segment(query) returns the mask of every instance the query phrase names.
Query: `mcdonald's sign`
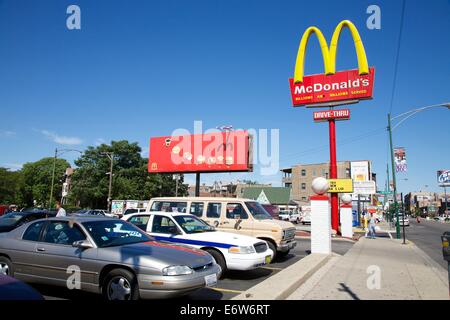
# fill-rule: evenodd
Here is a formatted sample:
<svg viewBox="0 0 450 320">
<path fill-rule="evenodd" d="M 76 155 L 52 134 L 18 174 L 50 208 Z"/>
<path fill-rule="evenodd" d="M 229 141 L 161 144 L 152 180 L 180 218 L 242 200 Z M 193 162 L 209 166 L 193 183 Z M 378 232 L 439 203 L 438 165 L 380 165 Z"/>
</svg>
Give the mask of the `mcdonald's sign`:
<svg viewBox="0 0 450 320">
<path fill-rule="evenodd" d="M 338 24 L 333 34 L 329 48 L 325 38 L 321 31 L 316 27 L 309 27 L 304 33 L 301 40 L 296 61 L 294 78 L 289 79 L 293 105 L 295 106 L 310 105 L 323 106 L 327 105 L 355 103 L 363 99 L 371 99 L 373 94 L 374 74 L 376 70 L 372 67 L 369 68 L 364 47 L 358 31 L 352 22 L 348 20 L 344 20 Z M 340 35 L 344 27 L 347 27 L 350 31 L 354 41 L 358 62 L 358 69 L 342 71 L 336 72 L 336 61 L 337 47 Z M 307 44 L 309 39 L 312 34 L 316 35 L 319 41 L 322 52 L 325 72 L 322 74 L 304 76 L 304 63 Z"/>
</svg>

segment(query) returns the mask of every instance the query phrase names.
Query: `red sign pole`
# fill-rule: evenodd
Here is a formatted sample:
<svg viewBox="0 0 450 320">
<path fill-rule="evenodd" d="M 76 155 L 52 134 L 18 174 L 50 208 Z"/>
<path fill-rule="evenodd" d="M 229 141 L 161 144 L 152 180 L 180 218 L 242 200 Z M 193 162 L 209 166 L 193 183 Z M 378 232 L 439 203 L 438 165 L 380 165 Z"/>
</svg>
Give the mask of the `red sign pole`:
<svg viewBox="0 0 450 320">
<path fill-rule="evenodd" d="M 336 148 L 336 139 L 335 120 L 330 118 L 329 123 L 329 127 L 330 149 L 330 179 L 337 179 L 337 171 Z M 337 193 L 331 193 L 331 216 L 332 228 L 338 233 L 339 219 L 338 196 Z"/>
</svg>

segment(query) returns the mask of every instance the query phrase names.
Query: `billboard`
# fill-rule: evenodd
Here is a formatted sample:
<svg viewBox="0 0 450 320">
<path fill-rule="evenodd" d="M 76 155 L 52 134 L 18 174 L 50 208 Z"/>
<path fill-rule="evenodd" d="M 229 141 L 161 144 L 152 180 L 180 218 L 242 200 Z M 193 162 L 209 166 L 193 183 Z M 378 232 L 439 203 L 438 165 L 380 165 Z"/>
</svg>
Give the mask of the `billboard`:
<svg viewBox="0 0 450 320">
<path fill-rule="evenodd" d="M 295 67 L 294 77 L 289 80 L 293 106 L 312 105 L 320 106 L 323 105 L 330 105 L 332 101 L 339 104 L 350 103 L 355 103 L 362 99 L 371 99 L 373 94 L 374 77 L 375 71 L 373 67 L 369 68 L 364 46 L 358 31 L 354 24 L 348 20 L 343 20 L 336 27 L 329 46 L 320 29 L 313 26 L 306 29 L 302 36 L 299 47 Z M 343 28 L 348 28 L 350 32 L 354 42 L 358 63 L 358 69 L 336 72 L 336 58 L 339 39 Z M 316 35 L 319 41 L 323 59 L 325 72 L 323 74 L 304 76 L 304 65 L 308 41 L 312 34 Z"/>
<path fill-rule="evenodd" d="M 329 188 L 328 192 L 331 193 L 352 193 L 353 191 L 353 183 L 352 179 L 328 179 L 329 184 Z"/>
<path fill-rule="evenodd" d="M 353 161 L 350 163 L 351 177 L 354 181 L 368 181 L 372 179 L 370 179 L 369 166 L 369 161 Z"/>
<path fill-rule="evenodd" d="M 394 156 L 395 168 L 396 172 L 407 172 L 406 152 L 404 147 L 398 147 L 394 148 Z"/>
<path fill-rule="evenodd" d="M 252 139 L 248 132 L 240 130 L 240 131 L 219 132 L 179 136 L 168 136 L 151 138 L 149 155 L 148 172 L 153 173 L 189 173 L 212 172 L 249 172 L 253 170 L 252 157 Z"/>
<path fill-rule="evenodd" d="M 353 184 L 353 193 L 357 195 L 357 194 L 368 195 L 376 194 L 376 185 L 375 181 L 354 181 Z"/>
<path fill-rule="evenodd" d="M 450 186 L 450 170 L 438 170 L 437 173 L 437 180 L 440 186 Z"/>
</svg>

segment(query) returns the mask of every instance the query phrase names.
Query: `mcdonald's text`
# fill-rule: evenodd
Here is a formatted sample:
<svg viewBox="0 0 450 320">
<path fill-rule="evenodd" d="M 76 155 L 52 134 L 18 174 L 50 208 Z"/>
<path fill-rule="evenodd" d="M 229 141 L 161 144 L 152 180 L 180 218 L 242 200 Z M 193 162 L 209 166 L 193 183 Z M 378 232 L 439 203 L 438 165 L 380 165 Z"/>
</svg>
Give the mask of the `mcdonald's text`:
<svg viewBox="0 0 450 320">
<path fill-rule="evenodd" d="M 327 75 L 323 74 L 304 76 L 303 82 L 295 83 L 293 78 L 289 78 L 293 105 L 298 106 L 313 104 L 328 103 L 336 101 L 355 100 L 371 99 L 373 94 L 373 86 L 375 69 L 371 67 L 368 74 L 364 75 L 360 75 L 358 69 L 337 72 L 331 75 Z"/>
</svg>

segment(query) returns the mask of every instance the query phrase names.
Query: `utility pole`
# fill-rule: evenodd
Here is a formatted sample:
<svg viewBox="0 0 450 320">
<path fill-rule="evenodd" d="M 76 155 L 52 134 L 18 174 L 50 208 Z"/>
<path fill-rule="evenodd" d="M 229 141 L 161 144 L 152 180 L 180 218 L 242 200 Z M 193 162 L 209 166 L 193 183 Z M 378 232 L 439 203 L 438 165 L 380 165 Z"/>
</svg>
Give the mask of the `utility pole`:
<svg viewBox="0 0 450 320">
<path fill-rule="evenodd" d="M 112 192 L 112 185 L 113 171 L 114 157 L 114 153 L 112 152 L 104 152 L 103 154 L 107 156 L 109 158 L 110 162 L 110 172 L 106 174 L 108 174 L 110 175 L 109 180 L 109 187 L 107 203 L 107 207 L 110 213 L 111 209 L 112 199 L 111 200 Z"/>
<path fill-rule="evenodd" d="M 52 175 L 51 184 L 51 188 L 49 202 L 48 206 L 49 210 L 52 208 L 52 202 L 54 187 L 55 173 L 58 150 L 56 147 L 55 152 L 53 166 Z"/>
<path fill-rule="evenodd" d="M 390 145 L 391 158 L 392 170 L 393 185 L 394 207 L 396 219 L 396 238 L 400 240 L 400 234 L 399 215 L 398 209 L 397 194 L 396 178 L 395 171 L 394 152 L 393 148 L 392 139 L 391 115 L 389 112 L 388 115 L 388 126 Z"/>
</svg>

